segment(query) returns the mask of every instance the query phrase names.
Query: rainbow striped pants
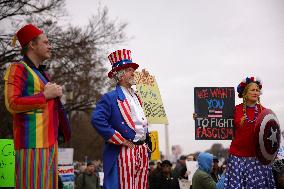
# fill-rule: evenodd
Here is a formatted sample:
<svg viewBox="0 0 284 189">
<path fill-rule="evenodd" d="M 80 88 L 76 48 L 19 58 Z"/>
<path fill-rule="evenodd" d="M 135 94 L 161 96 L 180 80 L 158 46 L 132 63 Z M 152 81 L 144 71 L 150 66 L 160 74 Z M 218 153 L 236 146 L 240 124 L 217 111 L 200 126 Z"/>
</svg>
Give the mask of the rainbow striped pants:
<svg viewBox="0 0 284 189">
<path fill-rule="evenodd" d="M 58 145 L 57 143 L 52 146 L 48 148 L 42 148 L 24 149 L 16 150 L 15 156 L 16 162 L 15 161 L 16 183 L 16 189 L 58 189 Z"/>
<path fill-rule="evenodd" d="M 148 189 L 148 155 L 146 143 L 142 145 L 135 145 L 133 149 L 130 148 L 125 146 L 122 146 L 118 159 L 118 163 L 119 181 L 120 189 Z"/>
</svg>

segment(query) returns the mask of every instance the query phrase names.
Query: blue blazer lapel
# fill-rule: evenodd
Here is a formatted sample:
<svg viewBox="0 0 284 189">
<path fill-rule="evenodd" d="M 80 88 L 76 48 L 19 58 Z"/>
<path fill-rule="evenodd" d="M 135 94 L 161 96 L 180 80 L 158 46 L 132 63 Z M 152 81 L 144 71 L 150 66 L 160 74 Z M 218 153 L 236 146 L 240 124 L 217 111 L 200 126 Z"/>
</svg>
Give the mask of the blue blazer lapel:
<svg viewBox="0 0 284 189">
<path fill-rule="evenodd" d="M 119 109 L 122 115 L 122 116 L 127 124 L 131 129 L 135 131 L 135 125 L 131 117 L 131 111 L 130 106 L 120 86 L 118 84 L 116 87 L 116 92 L 117 90 L 118 97 L 117 101 Z"/>
</svg>

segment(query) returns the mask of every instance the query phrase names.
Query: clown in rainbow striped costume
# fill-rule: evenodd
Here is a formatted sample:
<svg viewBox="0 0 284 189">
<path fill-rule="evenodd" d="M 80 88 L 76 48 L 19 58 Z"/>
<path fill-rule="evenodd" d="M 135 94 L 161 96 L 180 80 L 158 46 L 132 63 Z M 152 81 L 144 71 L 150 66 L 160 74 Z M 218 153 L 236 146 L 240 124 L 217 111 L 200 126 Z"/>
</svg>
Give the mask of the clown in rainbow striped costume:
<svg viewBox="0 0 284 189">
<path fill-rule="evenodd" d="M 62 88 L 58 85 L 50 83 L 50 79 L 43 69 L 45 66 L 40 64 L 51 56 L 51 47 L 45 34 L 32 24 L 28 24 L 19 30 L 16 35 L 22 47 L 22 52 L 24 56 L 22 61 L 13 63 L 8 67 L 4 78 L 5 82 L 5 103 L 8 110 L 13 115 L 13 128 L 16 162 L 15 170 L 16 174 L 16 188 L 42 189 L 53 188 L 58 188 L 58 182 L 57 152 L 58 144 L 57 139 L 59 135 L 66 141 L 70 138 L 71 134 L 70 127 L 64 110 L 59 98 L 62 96 Z"/>
<path fill-rule="evenodd" d="M 105 140 L 105 147 L 103 156 L 104 168 L 104 178 L 103 189 L 148 189 L 148 150 L 147 141 L 149 141 L 148 124 L 142 108 L 140 99 L 134 92 L 131 87 L 135 83 L 134 78 L 134 71 L 138 68 L 138 64 L 132 62 L 130 50 L 122 49 L 124 50 L 118 50 L 112 53 L 108 57 L 112 65 L 112 69 L 109 73 L 108 76 L 115 79 L 118 83 L 115 90 L 107 93 L 99 100 L 92 114 L 92 125 Z"/>
</svg>

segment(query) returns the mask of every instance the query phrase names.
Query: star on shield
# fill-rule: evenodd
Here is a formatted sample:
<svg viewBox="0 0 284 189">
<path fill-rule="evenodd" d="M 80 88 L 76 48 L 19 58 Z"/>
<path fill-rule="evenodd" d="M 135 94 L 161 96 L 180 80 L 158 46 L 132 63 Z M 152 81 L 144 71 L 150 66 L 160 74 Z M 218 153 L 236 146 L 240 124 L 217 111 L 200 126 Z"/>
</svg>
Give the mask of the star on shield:
<svg viewBox="0 0 284 189">
<path fill-rule="evenodd" d="M 271 126 L 271 134 L 269 138 L 266 138 L 270 140 L 272 144 L 272 149 L 274 147 L 274 143 L 277 143 L 277 130 L 276 128 L 275 132 Z"/>
</svg>

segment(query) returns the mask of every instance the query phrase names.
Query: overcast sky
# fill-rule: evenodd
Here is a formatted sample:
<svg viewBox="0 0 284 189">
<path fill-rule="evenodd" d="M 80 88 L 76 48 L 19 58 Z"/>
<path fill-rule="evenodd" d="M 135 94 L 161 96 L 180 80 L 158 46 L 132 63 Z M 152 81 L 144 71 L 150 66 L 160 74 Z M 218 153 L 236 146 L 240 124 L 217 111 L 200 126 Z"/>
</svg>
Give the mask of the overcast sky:
<svg viewBox="0 0 284 189">
<path fill-rule="evenodd" d="M 258 76 L 263 82 L 263 93 L 261 100 L 264 106 L 273 110 L 277 115 L 281 125 L 284 124 L 284 22 L 284 0 L 240 0 L 236 1 L 228 0 L 147 0 L 140 1 L 136 0 L 86 0 L 82 1 L 74 0 L 66 0 L 67 9 L 71 17 L 70 22 L 75 25 L 86 26 L 90 17 L 95 14 L 99 6 L 108 6 L 110 18 L 129 23 L 126 31 L 127 35 L 134 38 L 119 47 L 132 50 L 132 59 L 139 64 L 141 68 L 146 68 L 157 80 L 169 122 L 169 139 L 170 145 L 180 144 L 184 154 L 209 149 L 214 142 L 222 143 L 224 147 L 229 147 L 231 141 L 194 141 L 194 123 L 192 116 L 194 109 L 194 87 L 236 87 L 241 80 L 247 76 Z M 158 130 L 161 150 L 165 152 L 164 125 L 153 125 L 150 130 Z M 116 51 L 117 47 L 113 47 L 109 52 Z M 237 97 L 236 104 L 241 102 Z"/>
</svg>

